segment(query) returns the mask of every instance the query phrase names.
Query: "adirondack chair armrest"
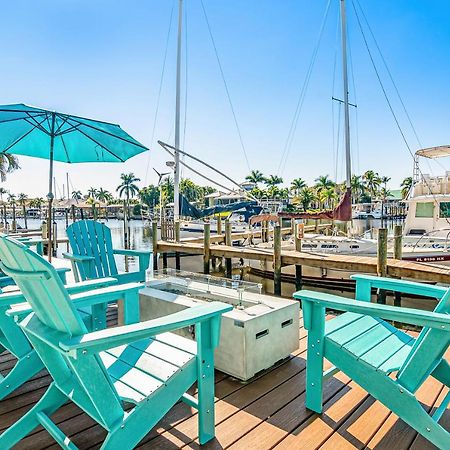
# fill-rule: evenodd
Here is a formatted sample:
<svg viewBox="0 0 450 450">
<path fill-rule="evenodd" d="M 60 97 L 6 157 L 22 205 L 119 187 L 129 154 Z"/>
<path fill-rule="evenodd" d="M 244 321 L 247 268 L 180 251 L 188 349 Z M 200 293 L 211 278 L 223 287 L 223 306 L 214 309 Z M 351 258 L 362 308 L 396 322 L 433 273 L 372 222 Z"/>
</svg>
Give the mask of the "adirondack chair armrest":
<svg viewBox="0 0 450 450">
<path fill-rule="evenodd" d="M 351 276 L 352 279 L 356 280 L 356 299 L 366 301 L 370 301 L 371 291 L 372 288 L 377 288 L 392 291 L 440 299 L 446 293 L 448 289 L 444 287 L 392 278 L 380 277 L 370 275 L 356 274 Z"/>
<path fill-rule="evenodd" d="M 83 263 L 93 261 L 95 258 L 92 256 L 80 255 L 76 255 L 68 252 L 64 252 L 63 255 L 63 257 L 70 260 L 74 262 Z"/>
<path fill-rule="evenodd" d="M 17 315 L 19 311 L 21 311 L 20 315 L 31 312 L 31 308 L 27 302 L 23 294 L 19 291 L 15 291 L 13 292 L 0 294 L 0 308 L 9 308 L 10 306 L 23 303 L 22 307 L 6 311 L 6 315 Z M 78 294 L 90 290 L 98 289 L 117 284 L 119 282 L 114 278 L 100 278 L 102 279 L 90 280 L 83 282 L 66 285 L 65 286 L 69 294 Z"/>
<path fill-rule="evenodd" d="M 102 303 L 108 303 L 123 299 L 125 295 L 137 294 L 139 290 L 145 287 L 143 283 L 127 283 L 125 284 L 115 284 L 103 288 L 77 293 L 69 296 L 73 303 L 74 302 L 75 306 L 79 308 Z"/>
<path fill-rule="evenodd" d="M 74 286 L 70 298 L 78 309 L 84 307 L 104 303 L 110 303 L 123 299 L 124 295 L 132 292 L 136 292 L 144 286 L 138 283 L 133 283 L 118 285 L 116 279 L 112 278 L 105 278 L 77 284 L 83 284 L 85 288 L 84 290 L 79 289 L 78 286 Z M 17 301 L 11 308 L 6 311 L 6 315 L 15 317 L 19 320 L 26 315 L 32 312 L 32 308 L 25 300 L 22 294 L 20 294 L 21 302 Z"/>
<path fill-rule="evenodd" d="M 118 279 L 111 277 L 88 280 L 76 283 L 66 284 L 65 287 L 70 295 L 82 293 L 88 291 L 106 287 L 118 284 Z"/>
<path fill-rule="evenodd" d="M 301 290 L 294 294 L 294 298 L 302 300 L 305 328 L 310 330 L 311 324 L 311 317 L 312 313 L 311 309 L 316 308 L 330 309 L 361 314 L 379 318 L 418 326 L 435 328 L 444 331 L 450 331 L 450 315 L 416 309 L 390 306 L 345 298 L 330 294 L 319 292 L 305 290 Z"/>
<path fill-rule="evenodd" d="M 152 252 L 150 251 L 137 250 L 125 249 L 114 249 L 112 254 L 127 256 L 131 256 L 138 257 L 139 261 L 139 271 L 145 271 L 149 267 L 150 259 Z"/>
<path fill-rule="evenodd" d="M 222 314 L 231 310 L 233 306 L 218 302 L 212 302 L 207 304 L 183 310 L 173 314 L 159 318 L 146 321 L 139 323 L 93 332 L 66 340 L 59 343 L 61 349 L 75 355 L 79 354 L 94 353 L 122 345 L 124 345 L 163 333 L 172 331 L 210 320 L 212 321 L 212 340 L 214 346 L 218 344 L 220 329 L 220 319 Z"/>
</svg>

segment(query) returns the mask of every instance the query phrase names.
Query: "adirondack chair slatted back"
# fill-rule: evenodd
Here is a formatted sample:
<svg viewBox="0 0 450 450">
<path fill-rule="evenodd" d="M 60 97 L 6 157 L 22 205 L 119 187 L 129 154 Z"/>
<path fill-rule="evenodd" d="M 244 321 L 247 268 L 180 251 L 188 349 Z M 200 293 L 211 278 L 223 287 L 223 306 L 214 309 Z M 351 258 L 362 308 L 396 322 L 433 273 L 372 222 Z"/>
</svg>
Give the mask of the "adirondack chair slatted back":
<svg viewBox="0 0 450 450">
<path fill-rule="evenodd" d="M 440 362 L 450 343 L 450 333 L 446 330 L 441 330 L 434 328 L 424 327 L 417 338 L 407 358 L 397 374 L 397 378 L 399 383 L 411 392 L 415 392 Z M 433 311 L 445 314 L 450 314 L 450 288 L 449 288 Z"/>
<path fill-rule="evenodd" d="M 72 335 L 77 335 L 87 331 L 83 322 L 70 301 L 67 293 L 54 267 L 34 252 L 19 242 L 1 235 L 0 240 L 0 266 L 4 272 L 12 277 L 43 324 L 55 330 Z"/>
<path fill-rule="evenodd" d="M 95 258 L 91 266 L 94 272 L 91 274 L 85 273 L 85 266 L 81 264 L 76 264 L 82 279 L 107 277 L 117 275 L 118 272 L 113 253 L 111 233 L 110 229 L 105 225 L 99 222 L 92 220 L 82 220 L 73 223 L 66 230 L 71 248 L 74 255 L 89 256 Z"/>
<path fill-rule="evenodd" d="M 67 338 L 88 332 L 78 312 L 74 307 L 54 267 L 43 258 L 22 244 L 4 235 L 0 235 L 0 266 L 6 273 L 12 277 L 30 304 L 37 318 L 50 329 L 64 333 Z M 79 404 L 97 420 L 107 428 L 113 425 L 123 414 L 120 400 L 103 364 L 97 354 L 88 355 L 78 360 L 74 359 L 57 350 L 53 346 L 29 333 L 25 327 L 25 332 L 54 379 L 55 383 L 65 392 L 66 386 L 71 399 Z M 92 398 L 102 398 L 102 402 L 93 402 Z M 51 343 L 58 346 L 58 341 Z"/>
</svg>

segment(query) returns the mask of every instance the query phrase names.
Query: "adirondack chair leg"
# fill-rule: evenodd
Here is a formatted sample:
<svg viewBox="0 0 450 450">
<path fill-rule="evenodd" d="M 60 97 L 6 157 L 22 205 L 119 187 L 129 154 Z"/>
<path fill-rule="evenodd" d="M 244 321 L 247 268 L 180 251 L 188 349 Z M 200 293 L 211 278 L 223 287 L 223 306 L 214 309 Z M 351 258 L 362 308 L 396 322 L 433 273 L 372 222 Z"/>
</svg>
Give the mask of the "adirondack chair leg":
<svg viewBox="0 0 450 450">
<path fill-rule="evenodd" d="M 41 360 L 35 351 L 31 350 L 28 355 L 26 355 L 20 358 L 15 365 L 6 376 L 1 378 L 0 385 L 0 401 L 24 383 L 41 370 L 42 370 L 44 366 Z"/>
<path fill-rule="evenodd" d="M 38 413 L 43 413 L 47 416 L 51 415 L 67 401 L 67 397 L 61 393 L 54 383 L 52 383 L 44 395 L 35 406 L 18 421 L 4 432 L 4 433 L 0 435 L 0 449 L 10 449 L 40 424 Z"/>
<path fill-rule="evenodd" d="M 80 282 L 80 277 L 76 262 L 75 264 L 75 261 L 71 260 L 71 268 L 74 278 L 74 279 L 76 283 Z"/>
<path fill-rule="evenodd" d="M 102 304 L 98 304 L 92 305 L 92 313 L 91 311 L 92 317 L 92 331 L 104 329 L 106 328 L 106 316 L 107 304 L 103 303 Z"/>
<path fill-rule="evenodd" d="M 139 296 L 138 292 L 134 292 L 130 293 L 125 293 L 123 300 L 123 314 L 124 324 L 138 323 L 140 319 L 140 305 Z"/>
<path fill-rule="evenodd" d="M 212 345 L 211 325 L 210 321 L 199 323 L 196 327 L 196 336 L 199 352 L 197 360 L 198 384 L 198 418 L 199 440 L 200 444 L 203 445 L 215 437 L 215 423 L 214 392 L 214 349 Z"/>
<path fill-rule="evenodd" d="M 318 413 L 322 412 L 323 369 L 324 326 L 325 324 L 325 309 L 319 305 L 312 305 L 309 301 L 308 303 L 311 327 L 308 332 L 308 348 L 307 357 L 306 380 L 306 407 Z M 304 307 L 306 306 L 306 302 L 304 302 Z"/>
</svg>

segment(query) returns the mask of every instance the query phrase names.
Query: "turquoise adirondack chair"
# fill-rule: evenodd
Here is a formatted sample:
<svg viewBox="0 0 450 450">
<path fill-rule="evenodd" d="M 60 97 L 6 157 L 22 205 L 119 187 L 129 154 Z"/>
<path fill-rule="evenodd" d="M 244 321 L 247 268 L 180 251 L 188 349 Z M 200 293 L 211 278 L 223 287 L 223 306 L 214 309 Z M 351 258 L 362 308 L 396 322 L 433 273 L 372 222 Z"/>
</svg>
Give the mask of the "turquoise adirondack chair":
<svg viewBox="0 0 450 450">
<path fill-rule="evenodd" d="M 72 267 L 76 281 L 106 277 L 112 277 L 117 278 L 119 283 L 136 282 L 145 282 L 145 272 L 149 266 L 151 252 L 125 249 L 113 249 L 112 244 L 111 231 L 107 226 L 99 222 L 91 220 L 80 220 L 70 225 L 66 230 L 72 252 L 62 254 L 72 262 Z M 134 256 L 138 258 L 138 270 L 134 272 L 120 273 L 118 271 L 114 255 Z"/>
<path fill-rule="evenodd" d="M 75 307 L 86 304 L 82 295 L 80 301 L 71 299 L 52 266 L 40 256 L 3 235 L 0 239 L 0 268 L 14 278 L 33 310 L 20 325 L 54 380 L 39 402 L 26 414 L 0 436 L 0 449 L 9 449 L 36 427 L 42 425 L 62 448 L 74 450 L 76 446 L 50 419 L 51 415 L 70 399 L 103 427 L 108 433 L 101 449 L 120 450 L 133 449 L 179 399 L 198 409 L 199 439 L 202 444 L 214 438 L 214 349 L 219 343 L 221 314 L 231 310 L 231 306 L 216 302 L 184 310 L 172 315 L 144 322 L 92 332 L 88 332 Z M 194 324 L 196 328 L 197 343 L 168 332 Z M 141 284 L 121 285 L 130 300 L 137 299 Z M 186 392 L 196 381 L 198 385 L 198 398 L 193 397 Z M 89 302 L 104 302 L 100 295 L 92 295 Z M 124 401 L 134 404 L 132 410 L 124 409 Z"/>
<path fill-rule="evenodd" d="M 38 356 L 23 332 L 17 324 L 15 318 L 6 315 L 6 311 L 12 309 L 18 314 L 23 314 L 29 311 L 30 306 L 27 303 L 22 293 L 14 292 L 8 293 L 0 294 L 0 353 L 6 350 L 15 356 L 17 360 L 13 368 L 5 375 L 0 375 L 0 400 L 8 395 L 44 368 L 44 364 Z M 78 299 L 82 293 L 87 293 L 93 290 L 97 293 L 102 293 L 98 289 L 117 284 L 117 280 L 110 278 L 93 280 L 66 286 L 68 293 Z M 84 309 L 80 311 L 86 324 L 89 328 L 94 330 L 102 328 L 103 323 L 98 321 L 96 317 L 87 313 Z M 113 295 L 109 301 L 116 301 L 121 296 Z M 120 293 L 124 289 L 118 289 Z M 65 280 L 60 276 L 62 282 Z"/>
<path fill-rule="evenodd" d="M 450 366 L 444 355 L 450 343 L 450 289 L 407 281 L 362 275 L 353 275 L 357 283 L 355 300 L 318 292 L 303 290 L 294 294 L 295 298 L 302 300 L 304 324 L 308 332 L 306 407 L 318 413 L 322 412 L 322 388 L 324 380 L 341 370 L 413 428 L 438 447 L 444 449 L 450 449 L 450 434 L 438 422 L 450 402 L 450 390 L 432 416 L 427 414 L 415 396 L 417 390 L 430 375 L 450 388 Z M 433 312 L 370 303 L 372 288 L 376 288 L 435 298 L 440 301 Z M 423 327 L 418 337 L 414 338 L 391 325 L 386 320 L 406 323 Z M 326 308 L 346 312 L 331 320 L 325 321 Z M 323 372 L 323 358 L 335 365 L 330 370 Z"/>
</svg>

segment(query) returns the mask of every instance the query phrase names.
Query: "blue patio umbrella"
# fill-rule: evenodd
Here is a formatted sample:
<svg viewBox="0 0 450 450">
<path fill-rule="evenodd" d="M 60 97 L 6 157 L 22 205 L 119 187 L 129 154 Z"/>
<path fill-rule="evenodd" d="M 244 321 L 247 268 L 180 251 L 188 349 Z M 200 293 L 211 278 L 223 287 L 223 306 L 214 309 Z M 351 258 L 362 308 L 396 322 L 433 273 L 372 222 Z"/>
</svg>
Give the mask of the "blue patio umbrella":
<svg viewBox="0 0 450 450">
<path fill-rule="evenodd" d="M 49 260 L 53 249 L 52 232 L 53 172 L 53 161 L 70 163 L 95 162 L 123 162 L 136 155 L 149 149 L 128 134 L 118 125 L 20 104 L 13 104 L 0 106 L 0 153 L 28 156 L 48 159 L 50 163 L 49 177 L 48 212 Z"/>
</svg>

